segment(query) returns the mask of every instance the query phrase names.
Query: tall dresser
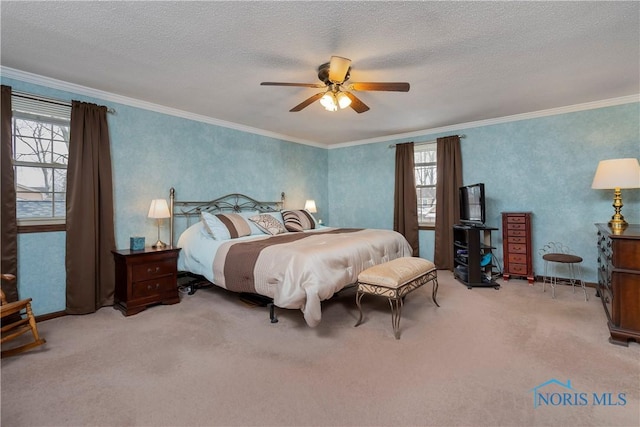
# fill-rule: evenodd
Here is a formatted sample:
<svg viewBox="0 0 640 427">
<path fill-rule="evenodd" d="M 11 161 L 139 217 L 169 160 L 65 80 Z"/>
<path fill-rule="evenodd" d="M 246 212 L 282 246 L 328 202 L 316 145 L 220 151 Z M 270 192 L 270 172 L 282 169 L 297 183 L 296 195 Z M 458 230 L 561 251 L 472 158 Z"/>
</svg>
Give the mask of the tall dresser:
<svg viewBox="0 0 640 427">
<path fill-rule="evenodd" d="M 508 281 L 511 276 L 527 277 L 529 284 L 533 284 L 534 279 L 532 255 L 531 216 L 531 212 L 502 212 L 503 251 L 504 265 L 503 279 Z"/>
<path fill-rule="evenodd" d="M 628 346 L 628 340 L 634 340 L 640 344 L 640 224 L 632 224 L 622 231 L 614 233 L 606 224 L 596 224 L 598 231 L 598 289 L 607 317 L 611 343 Z"/>
</svg>

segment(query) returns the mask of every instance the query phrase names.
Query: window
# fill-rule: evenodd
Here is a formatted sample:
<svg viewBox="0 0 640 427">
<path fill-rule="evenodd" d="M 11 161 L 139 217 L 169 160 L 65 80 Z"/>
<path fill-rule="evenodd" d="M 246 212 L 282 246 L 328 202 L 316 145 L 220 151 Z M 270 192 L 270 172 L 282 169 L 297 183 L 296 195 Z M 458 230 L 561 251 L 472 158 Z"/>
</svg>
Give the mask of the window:
<svg viewBox="0 0 640 427">
<path fill-rule="evenodd" d="M 436 200 L 437 162 L 437 144 L 434 142 L 414 146 L 415 177 L 418 208 L 418 221 L 420 226 L 432 227 L 435 226 Z"/>
<path fill-rule="evenodd" d="M 66 184 L 69 142 L 70 106 L 15 93 L 12 97 L 12 143 L 14 171 L 16 191 L 16 210 L 19 229 L 24 232 L 24 226 L 63 225 L 57 229 L 64 229 L 66 210 Z"/>
</svg>

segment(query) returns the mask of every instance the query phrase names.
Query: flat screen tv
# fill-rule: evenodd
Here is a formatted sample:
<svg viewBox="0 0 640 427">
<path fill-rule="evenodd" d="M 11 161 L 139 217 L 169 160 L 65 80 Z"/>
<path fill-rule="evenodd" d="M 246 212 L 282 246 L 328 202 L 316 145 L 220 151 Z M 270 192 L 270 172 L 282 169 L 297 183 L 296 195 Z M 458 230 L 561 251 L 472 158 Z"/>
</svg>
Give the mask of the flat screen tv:
<svg viewBox="0 0 640 427">
<path fill-rule="evenodd" d="M 468 185 L 459 188 L 460 200 L 460 222 L 464 224 L 478 226 L 483 226 L 485 223 L 485 208 L 484 183 L 478 183 L 476 184 Z"/>
</svg>

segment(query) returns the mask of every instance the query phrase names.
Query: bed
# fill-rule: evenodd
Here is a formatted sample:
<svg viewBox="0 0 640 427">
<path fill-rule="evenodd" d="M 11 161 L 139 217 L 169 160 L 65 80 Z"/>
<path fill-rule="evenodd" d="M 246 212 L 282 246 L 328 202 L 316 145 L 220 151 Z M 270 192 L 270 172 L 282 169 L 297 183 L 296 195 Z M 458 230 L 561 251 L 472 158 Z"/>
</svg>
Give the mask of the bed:
<svg viewBox="0 0 640 427">
<path fill-rule="evenodd" d="M 273 307 L 301 310 L 308 326 L 317 326 L 321 319 L 321 301 L 331 298 L 334 294 L 356 282 L 359 273 L 369 267 L 412 254 L 411 247 L 402 235 L 391 230 L 322 227 L 309 212 L 297 209 L 284 209 L 285 195 L 281 193 L 281 200 L 276 202 L 261 202 L 241 194 L 230 194 L 207 202 L 177 201 L 173 187 L 170 192 L 171 230 L 171 244 L 181 248 L 177 266 L 181 273 L 203 278 L 211 284 L 237 293 L 259 295 L 272 301 L 271 317 L 274 322 Z M 174 234 L 180 234 L 175 243 Z"/>
</svg>

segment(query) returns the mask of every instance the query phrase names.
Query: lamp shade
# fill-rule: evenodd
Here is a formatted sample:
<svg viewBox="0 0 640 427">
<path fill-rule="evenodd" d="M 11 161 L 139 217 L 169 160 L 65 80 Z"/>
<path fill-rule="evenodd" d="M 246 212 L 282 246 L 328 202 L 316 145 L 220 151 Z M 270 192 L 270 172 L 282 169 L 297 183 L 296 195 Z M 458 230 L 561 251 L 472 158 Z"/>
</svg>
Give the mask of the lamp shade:
<svg viewBox="0 0 640 427">
<path fill-rule="evenodd" d="M 346 93 L 342 92 L 338 92 L 336 98 L 338 102 L 339 108 L 343 109 L 351 105 L 351 100 Z"/>
<path fill-rule="evenodd" d="M 305 204 L 304 209 L 311 213 L 316 213 L 317 211 L 315 200 L 306 200 Z"/>
<path fill-rule="evenodd" d="M 165 218 L 169 218 L 170 216 L 168 205 L 165 199 L 154 199 L 151 203 L 148 215 L 149 218 L 160 219 Z"/>
<path fill-rule="evenodd" d="M 621 159 L 617 159 L 603 160 L 599 162 L 591 187 L 595 189 L 635 188 L 640 188 L 640 165 L 636 158 L 625 158 Z"/>
<path fill-rule="evenodd" d="M 337 101 L 335 95 L 329 89 L 322 97 L 320 100 L 321 105 L 328 111 L 337 111 L 338 107 Z"/>
</svg>

